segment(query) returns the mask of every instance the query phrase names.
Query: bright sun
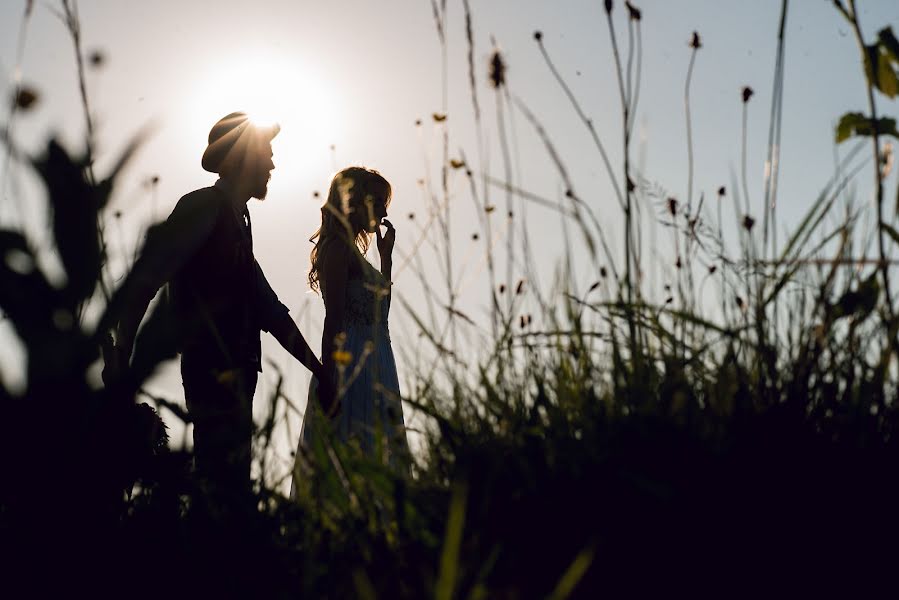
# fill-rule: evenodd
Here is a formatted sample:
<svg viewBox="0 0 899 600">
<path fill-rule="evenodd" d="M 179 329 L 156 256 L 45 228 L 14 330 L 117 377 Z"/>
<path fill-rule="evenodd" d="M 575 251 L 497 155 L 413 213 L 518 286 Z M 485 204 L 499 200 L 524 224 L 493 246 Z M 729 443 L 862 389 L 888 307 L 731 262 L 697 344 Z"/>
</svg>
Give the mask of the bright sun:
<svg viewBox="0 0 899 600">
<path fill-rule="evenodd" d="M 333 95 L 304 64 L 267 52 L 242 51 L 237 58 L 217 60 L 216 65 L 198 80 L 188 104 L 187 117 L 200 142 L 204 142 L 210 128 L 220 118 L 233 111 L 246 111 L 254 121 L 267 124 L 280 123 L 281 132 L 274 142 L 275 162 L 280 169 L 279 176 L 296 171 L 313 156 L 326 156 L 329 146 L 339 137 L 337 111 Z"/>
</svg>

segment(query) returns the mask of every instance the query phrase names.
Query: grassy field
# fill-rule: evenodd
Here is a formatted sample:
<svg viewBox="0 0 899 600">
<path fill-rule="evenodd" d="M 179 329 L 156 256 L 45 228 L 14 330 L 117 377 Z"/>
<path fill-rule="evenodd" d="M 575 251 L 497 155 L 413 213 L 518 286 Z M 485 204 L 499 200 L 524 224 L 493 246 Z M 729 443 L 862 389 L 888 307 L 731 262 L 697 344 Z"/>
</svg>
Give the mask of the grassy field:
<svg viewBox="0 0 899 600">
<path fill-rule="evenodd" d="M 132 376 L 116 385 L 97 389 L 86 375 L 100 358 L 106 334 L 83 325 L 84 306 L 101 296 L 109 319 L 120 309 L 113 291 L 104 289 L 106 204 L 138 138 L 109 173 L 94 173 L 90 144 L 84 154 L 72 154 L 50 139 L 42 156 L 31 161 L 8 146 L 18 167 L 36 170 L 46 187 L 55 245 L 67 277 L 64 285 L 52 285 L 37 266 L 32 244 L 19 230 L 1 230 L 0 303 L 28 352 L 27 390 L 18 396 L 0 387 L 6 431 L 0 449 L 6 481 L 0 494 L 0 538 L 9 571 L 35 590 L 60 586 L 106 594 L 155 597 L 205 593 L 258 597 L 389 598 L 562 598 L 687 589 L 710 594 L 804 592 L 881 587 L 895 565 L 897 530 L 897 369 L 899 320 L 891 282 L 897 194 L 882 185 L 894 160 L 886 139 L 899 137 L 894 119 L 877 113 L 877 98 L 899 95 L 899 44 L 889 27 L 874 34 L 859 29 L 854 1 L 833 3 L 860 42 L 869 101 L 866 113 L 846 113 L 834 133 L 837 142 L 856 143 L 788 239 L 777 241 L 776 172 L 770 174 L 759 206 L 749 206 L 743 177 L 712 200 L 662 198 L 662 216 L 676 253 L 675 279 L 660 303 L 646 298 L 641 275 L 651 267 L 642 246 L 648 190 L 629 162 L 614 166 L 606 159 L 605 144 L 630 144 L 639 95 L 638 37 L 615 30 L 612 11 L 628 11 L 630 32 L 640 32 L 641 13 L 634 5 L 605 1 L 610 37 L 629 44 L 608 49 L 618 69 L 623 124 L 619 139 L 601 140 L 573 94 L 569 96 L 610 176 L 625 224 L 624 248 L 610 249 L 590 199 L 579 197 L 539 120 L 505 89 L 505 58 L 497 51 L 489 69 L 499 111 L 516 112 L 536 129 L 568 190 L 559 209 L 589 250 L 598 276 L 586 296 L 569 293 L 561 276 L 556 299 L 533 297 L 541 311 L 522 315 L 520 298 L 536 292 L 524 285 L 491 291 L 491 348 L 478 366 L 460 366 L 455 350 L 468 317 L 454 309 L 451 280 L 445 299 L 450 319 L 438 324 L 414 315 L 437 365 L 419 376 L 403 401 L 425 417 L 424 443 L 409 477 L 328 438 L 306 455 L 307 468 L 297 501 L 286 500 L 270 443 L 290 400 L 277 392 L 264 399 L 269 417 L 258 424 L 256 506 L 221 526 L 196 509 L 189 451 L 169 451 L 164 428 L 139 388 L 160 362 L 174 356 L 174 336 L 164 310 L 150 315 L 135 353 Z M 485 246 L 490 277 L 532 250 L 521 232 Z M 835 216 L 845 186 L 860 176 L 872 179 L 875 204 Z M 498 184 L 444 151 L 442 171 L 465 170 L 473 200 L 487 216 L 485 189 Z M 783 46 L 778 47 L 769 147 L 779 147 Z M 875 256 L 858 260 L 860 211 L 876 214 Z M 505 180 L 498 183 L 513 198 L 542 202 Z M 446 229 L 435 250 L 449 263 L 454 255 Z M 568 91 L 537 31 L 535 38 L 560 86 Z M 724 240 L 724 217 L 737 223 L 738 242 Z M 701 36 L 693 34 L 691 57 L 702 51 Z M 689 98 L 692 58 L 684 87 Z"/>
</svg>

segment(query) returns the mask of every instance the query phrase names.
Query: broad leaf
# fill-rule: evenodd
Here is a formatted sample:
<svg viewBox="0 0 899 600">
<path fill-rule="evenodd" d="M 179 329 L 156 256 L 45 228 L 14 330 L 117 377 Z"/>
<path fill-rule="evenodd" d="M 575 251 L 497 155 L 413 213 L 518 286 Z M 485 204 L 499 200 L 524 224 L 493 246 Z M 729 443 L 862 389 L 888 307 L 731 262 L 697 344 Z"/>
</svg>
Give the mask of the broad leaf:
<svg viewBox="0 0 899 600">
<path fill-rule="evenodd" d="M 893 67 L 886 49 L 882 49 L 881 43 L 876 43 L 865 47 L 865 66 L 866 74 L 870 83 L 884 94 L 890 98 L 894 98 L 899 92 L 899 80 Z"/>
<path fill-rule="evenodd" d="M 859 322 L 867 317 L 875 308 L 880 294 L 880 286 L 877 280 L 879 271 L 874 271 L 869 277 L 861 282 L 856 290 L 851 290 L 844 293 L 835 306 L 835 318 L 839 318 L 849 316 L 855 316 Z"/>
<path fill-rule="evenodd" d="M 87 165 L 85 156 L 73 157 L 54 139 L 49 142 L 45 155 L 33 162 L 47 189 L 53 216 L 52 224 L 56 245 L 67 276 L 67 285 L 65 289 L 66 302 L 71 310 L 92 294 L 100 273 L 101 263 L 101 251 L 97 224 L 98 196 L 85 174 Z"/>
<path fill-rule="evenodd" d="M 878 31 L 878 38 L 882 48 L 888 53 L 890 60 L 891 60 L 899 65 L 899 39 L 896 38 L 890 26 Z"/>
<path fill-rule="evenodd" d="M 845 113 L 837 125 L 835 139 L 838 144 L 853 136 L 890 135 L 899 139 L 899 134 L 895 119 L 886 117 L 878 119 L 875 126 L 872 120 L 863 114 L 855 112 L 855 113 Z"/>
</svg>

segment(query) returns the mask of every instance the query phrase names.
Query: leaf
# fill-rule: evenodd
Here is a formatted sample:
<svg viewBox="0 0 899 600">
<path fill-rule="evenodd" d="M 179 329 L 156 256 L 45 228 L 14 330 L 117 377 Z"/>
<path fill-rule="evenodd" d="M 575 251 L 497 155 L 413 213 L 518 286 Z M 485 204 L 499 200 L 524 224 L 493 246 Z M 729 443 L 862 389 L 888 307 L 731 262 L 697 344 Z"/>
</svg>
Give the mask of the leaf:
<svg viewBox="0 0 899 600">
<path fill-rule="evenodd" d="M 890 62 L 890 58 L 881 51 L 881 45 L 880 43 L 865 46 L 864 58 L 866 75 L 870 83 L 884 94 L 890 98 L 894 98 L 899 92 L 899 80 Z"/>
<path fill-rule="evenodd" d="M 871 119 L 861 113 L 854 112 L 844 114 L 837 125 L 835 139 L 838 144 L 854 136 L 890 135 L 899 139 L 899 133 L 895 119 L 886 117 L 878 119 L 875 126 Z"/>
<path fill-rule="evenodd" d="M 592 545 L 582 550 L 566 570 L 552 592 L 549 597 L 552 600 L 563 600 L 570 597 L 576 586 L 583 577 L 593 562 L 595 552 Z"/>
<path fill-rule="evenodd" d="M 101 251 L 97 220 L 99 207 L 97 194 L 85 175 L 87 157 L 70 155 L 55 139 L 51 139 L 43 156 L 32 162 L 40 174 L 47 189 L 52 212 L 52 226 L 57 249 L 67 276 L 66 301 L 71 308 L 91 296 L 100 273 L 101 263 Z"/>
<path fill-rule="evenodd" d="M 454 485 L 449 510 L 443 547 L 441 555 L 440 566 L 435 592 L 436 600 L 449 600 L 453 597 L 453 593 L 459 571 L 459 560 L 468 494 L 468 486 L 464 480 L 458 482 Z"/>
<path fill-rule="evenodd" d="M 881 45 L 888 55 L 891 60 L 899 65 L 899 39 L 896 38 L 891 28 L 892 27 L 886 27 L 878 32 L 878 39 Z"/>
<path fill-rule="evenodd" d="M 868 278 L 861 282 L 856 290 L 852 290 L 845 292 L 835 305 L 835 313 L 834 318 L 838 319 L 847 316 L 857 316 L 857 320 L 862 320 L 868 316 L 875 308 L 880 294 L 880 288 L 877 278 L 879 271 L 875 271 Z"/>
</svg>

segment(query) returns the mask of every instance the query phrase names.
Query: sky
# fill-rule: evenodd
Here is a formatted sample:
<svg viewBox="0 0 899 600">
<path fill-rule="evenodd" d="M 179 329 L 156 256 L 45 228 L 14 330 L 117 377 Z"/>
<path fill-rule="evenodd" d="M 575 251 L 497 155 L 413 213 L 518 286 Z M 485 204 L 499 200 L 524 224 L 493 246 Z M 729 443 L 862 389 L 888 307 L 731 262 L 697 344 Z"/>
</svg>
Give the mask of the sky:
<svg viewBox="0 0 899 600">
<path fill-rule="evenodd" d="M 316 351 L 320 346 L 323 305 L 305 284 L 311 236 L 330 177 L 337 169 L 357 163 L 379 170 L 395 187 L 389 215 L 397 230 L 391 327 L 402 378 L 409 378 L 427 347 L 399 297 L 425 316 L 428 312 L 416 267 L 446 302 L 439 221 L 432 218 L 434 202 L 448 204 L 453 277 L 459 292 L 458 307 L 479 325 L 459 342 L 462 357 L 472 365 L 482 353 L 490 286 L 485 267 L 485 233 L 463 169 L 449 171 L 446 198 L 440 184 L 443 131 L 448 133 L 448 159 L 466 158 L 473 172 L 504 180 L 503 139 L 509 144 L 510 177 L 515 185 L 554 202 L 564 201 L 562 178 L 522 107 L 538 118 L 579 194 L 594 209 L 614 248 L 622 246 L 623 219 L 600 157 L 586 129 L 543 59 L 533 33 L 541 30 L 547 51 L 598 132 L 620 180 L 622 150 L 620 99 L 610 37 L 601 2 L 594 0 L 470 0 L 475 78 L 482 128 L 475 127 L 463 2 L 449 0 L 444 18 L 446 64 L 429 0 L 237 1 L 83 0 L 77 3 L 84 54 L 102 52 L 103 66 L 86 70 L 87 94 L 96 132 L 97 171 L 102 174 L 131 137 L 146 126 L 151 133 L 117 187 L 109 212 L 122 211 L 109 227 L 113 271 L 122 272 L 148 224 L 165 218 L 181 196 L 216 179 L 199 167 L 208 132 L 215 120 L 237 109 L 278 120 L 283 130 L 274 143 L 275 169 L 265 202 L 251 202 L 256 255 L 272 285 Z M 688 173 L 684 92 L 692 31 L 699 31 L 703 45 L 696 55 L 690 90 L 694 163 L 694 202 L 702 193 L 708 202 L 741 171 L 742 88 L 749 85 L 755 93 L 747 108 L 747 164 L 749 199 L 757 212 L 762 198 L 780 0 L 645 0 L 636 2 L 642 11 L 642 72 L 631 157 L 641 181 L 664 197 L 686 198 Z M 788 230 L 810 205 L 847 148 L 834 146 L 832 129 L 841 114 L 867 108 L 859 51 L 850 29 L 829 1 L 793 0 L 787 16 L 778 230 Z M 0 2 L 0 97 L 10 97 L 17 77 L 41 93 L 34 110 L 16 115 L 11 135 L 22 149 L 38 154 L 49 135 L 57 135 L 72 149 L 82 148 L 86 130 L 73 47 L 55 1 L 37 2 L 23 27 L 25 0 Z M 547 291 L 568 245 L 572 249 L 574 285 L 583 290 L 597 275 L 575 228 L 565 227 L 557 212 L 515 198 L 512 222 L 518 234 L 527 226 L 533 254 L 530 284 Z M 46 218 L 34 176 L 16 165 L 3 172 L 0 225 L 23 225 L 38 246 L 47 240 Z M 519 257 L 507 282 L 504 245 L 508 229 L 505 192 L 490 187 L 486 201 L 500 208 L 490 215 L 500 268 L 496 283 L 509 285 L 526 276 Z M 266 335 L 263 352 L 284 373 L 287 394 L 303 407 L 309 377 Z M 859 0 L 861 24 L 868 40 L 884 25 L 899 30 L 899 1 Z M 22 359 L 8 324 L 0 323 L 0 374 L 12 384 L 21 379 Z M 487 77 L 491 54 L 497 48 L 504 59 L 510 104 L 498 98 Z M 178 366 L 170 363 L 148 386 L 155 393 L 180 402 Z M 626 58 L 629 27 L 622 1 L 613 12 L 618 45 Z M 661 241 L 653 283 L 663 282 L 671 254 Z M 853 187 L 856 203 L 871 202 L 870 176 Z M 256 398 L 272 389 L 278 370 L 267 367 Z M 899 103 L 878 96 L 880 113 L 899 116 Z M 644 195 L 646 219 L 662 210 Z M 535 310 L 532 298 L 526 297 L 520 311 Z M 49 250 L 43 263 L 52 272 L 55 264 Z M 893 173 L 886 189 L 897 188 Z"/>
</svg>

